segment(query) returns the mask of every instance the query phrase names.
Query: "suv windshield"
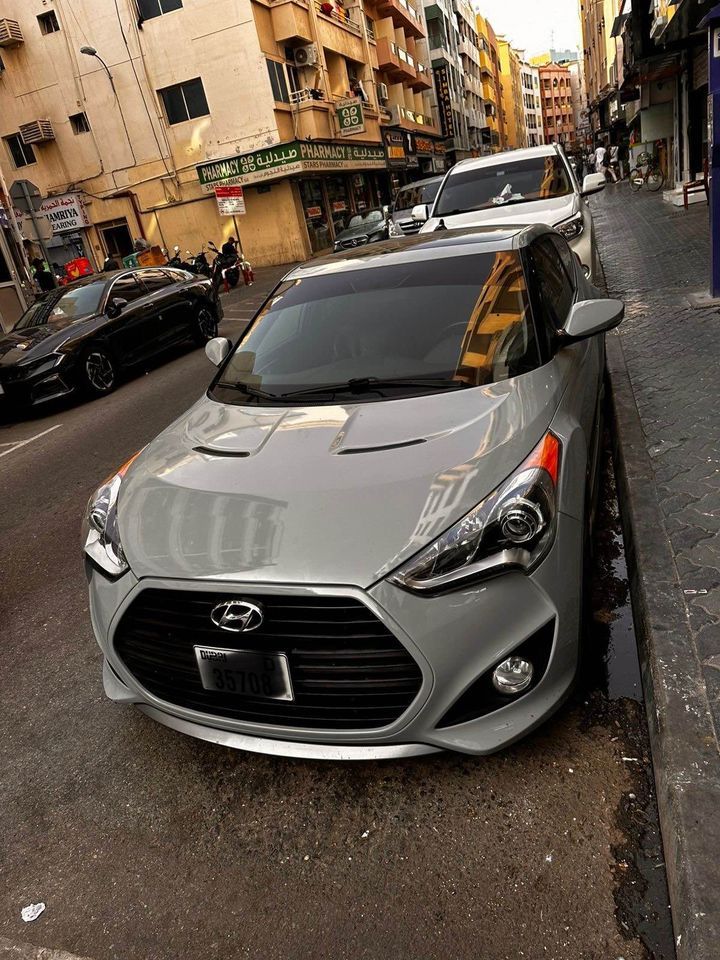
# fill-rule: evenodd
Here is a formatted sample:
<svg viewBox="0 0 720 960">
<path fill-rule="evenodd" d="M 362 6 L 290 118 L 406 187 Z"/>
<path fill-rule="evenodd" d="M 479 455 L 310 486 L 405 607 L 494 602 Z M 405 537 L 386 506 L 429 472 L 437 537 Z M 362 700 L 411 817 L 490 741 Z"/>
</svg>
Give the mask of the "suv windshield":
<svg viewBox="0 0 720 960">
<path fill-rule="evenodd" d="M 565 167 L 557 154 L 515 161 L 508 159 L 493 165 L 458 172 L 447 177 L 444 187 L 432 216 L 444 216 L 503 206 L 512 203 L 535 201 L 569 195 L 573 189 Z"/>
<path fill-rule="evenodd" d="M 282 283 L 253 323 L 210 388 L 212 398 L 229 403 L 322 403 L 340 396 L 373 400 L 491 384 L 534 369 L 540 362 L 529 308 L 522 265 L 517 252 L 508 251 L 446 257 L 305 277 Z"/>
<path fill-rule="evenodd" d="M 106 280 L 98 280 L 67 290 L 60 294 L 52 294 L 46 299 L 35 304 L 19 319 L 14 328 L 16 330 L 23 329 L 55 322 L 70 322 L 96 313 L 106 284 Z"/>
<path fill-rule="evenodd" d="M 411 209 L 415 206 L 423 203 L 430 204 L 434 201 L 443 179 L 439 178 L 431 183 L 421 184 L 412 184 L 400 189 L 396 196 L 393 208 L 393 212 Z"/>
</svg>

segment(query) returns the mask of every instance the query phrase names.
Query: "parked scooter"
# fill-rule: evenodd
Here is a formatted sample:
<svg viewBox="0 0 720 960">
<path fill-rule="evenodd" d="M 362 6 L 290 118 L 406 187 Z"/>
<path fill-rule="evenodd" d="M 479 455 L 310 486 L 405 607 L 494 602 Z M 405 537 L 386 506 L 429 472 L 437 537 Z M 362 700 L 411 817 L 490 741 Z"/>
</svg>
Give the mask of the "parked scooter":
<svg viewBox="0 0 720 960">
<path fill-rule="evenodd" d="M 210 277 L 211 273 L 211 269 L 204 248 L 199 253 L 193 256 L 188 249 L 186 252 L 186 259 L 183 260 L 180 255 L 180 247 L 175 244 L 173 257 L 168 260 L 168 265 L 174 267 L 183 269 L 195 274 Z"/>
<path fill-rule="evenodd" d="M 211 275 L 215 289 L 219 289 L 220 285 L 223 284 L 226 292 L 231 288 L 236 287 L 239 281 L 240 275 L 240 261 L 236 254 L 232 258 L 223 254 L 215 245 L 212 241 L 208 241 L 208 248 L 216 255 L 211 268 Z"/>
</svg>

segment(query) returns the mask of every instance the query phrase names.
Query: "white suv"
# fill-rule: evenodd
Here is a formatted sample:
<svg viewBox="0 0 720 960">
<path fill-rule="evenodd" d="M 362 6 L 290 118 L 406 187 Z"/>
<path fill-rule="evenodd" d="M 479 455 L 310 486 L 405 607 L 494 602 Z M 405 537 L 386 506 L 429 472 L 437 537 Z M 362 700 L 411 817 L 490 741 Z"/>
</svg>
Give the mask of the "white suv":
<svg viewBox="0 0 720 960">
<path fill-rule="evenodd" d="M 554 227 L 565 237 L 582 264 L 586 274 L 591 281 L 597 276 L 599 265 L 591 213 L 584 198 L 603 189 L 605 185 L 605 175 L 593 173 L 586 175 L 581 188 L 563 150 L 558 144 L 511 151 L 459 162 L 448 172 L 432 205 L 422 204 L 413 208 L 412 218 L 423 223 L 420 233 L 438 230 L 489 224 L 543 223 Z"/>
</svg>

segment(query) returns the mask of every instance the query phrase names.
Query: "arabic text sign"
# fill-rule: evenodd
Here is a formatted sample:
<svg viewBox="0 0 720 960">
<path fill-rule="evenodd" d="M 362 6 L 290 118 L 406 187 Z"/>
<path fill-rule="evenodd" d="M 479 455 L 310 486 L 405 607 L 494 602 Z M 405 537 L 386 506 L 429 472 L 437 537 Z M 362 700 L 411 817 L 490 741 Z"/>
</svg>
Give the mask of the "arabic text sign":
<svg viewBox="0 0 720 960">
<path fill-rule="evenodd" d="M 336 103 L 336 112 L 339 130 L 341 136 L 347 136 L 359 133 L 365 132 L 366 128 L 361 98 L 358 97 L 341 100 Z"/>
<path fill-rule="evenodd" d="M 305 172 L 345 170 L 385 169 L 385 153 L 380 145 L 337 144 L 321 141 L 304 142 L 294 141 L 248 154 L 202 164 L 196 167 L 200 182 L 205 191 L 212 193 L 217 185 L 247 185 Z"/>
<path fill-rule="evenodd" d="M 215 191 L 219 212 L 221 216 L 233 216 L 237 214 L 245 214 L 246 210 L 242 186 L 216 186 Z"/>
<path fill-rule="evenodd" d="M 46 198 L 41 205 L 38 211 L 46 216 L 50 223 L 53 235 L 85 228 L 90 224 L 81 196 L 74 194 L 66 194 L 61 196 Z"/>
</svg>

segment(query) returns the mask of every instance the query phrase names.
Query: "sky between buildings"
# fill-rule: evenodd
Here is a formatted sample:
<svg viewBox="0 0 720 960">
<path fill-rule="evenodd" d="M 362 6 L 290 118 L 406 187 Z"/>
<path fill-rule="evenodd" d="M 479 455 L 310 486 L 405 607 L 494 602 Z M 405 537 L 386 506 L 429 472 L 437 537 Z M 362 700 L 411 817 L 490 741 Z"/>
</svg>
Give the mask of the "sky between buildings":
<svg viewBox="0 0 720 960">
<path fill-rule="evenodd" d="M 547 50 L 552 46 L 556 49 L 577 49 L 581 47 L 578 8 L 578 0 L 473 0 L 473 6 L 489 19 L 496 33 L 505 35 L 517 49 L 525 49 L 528 57 Z"/>
</svg>

